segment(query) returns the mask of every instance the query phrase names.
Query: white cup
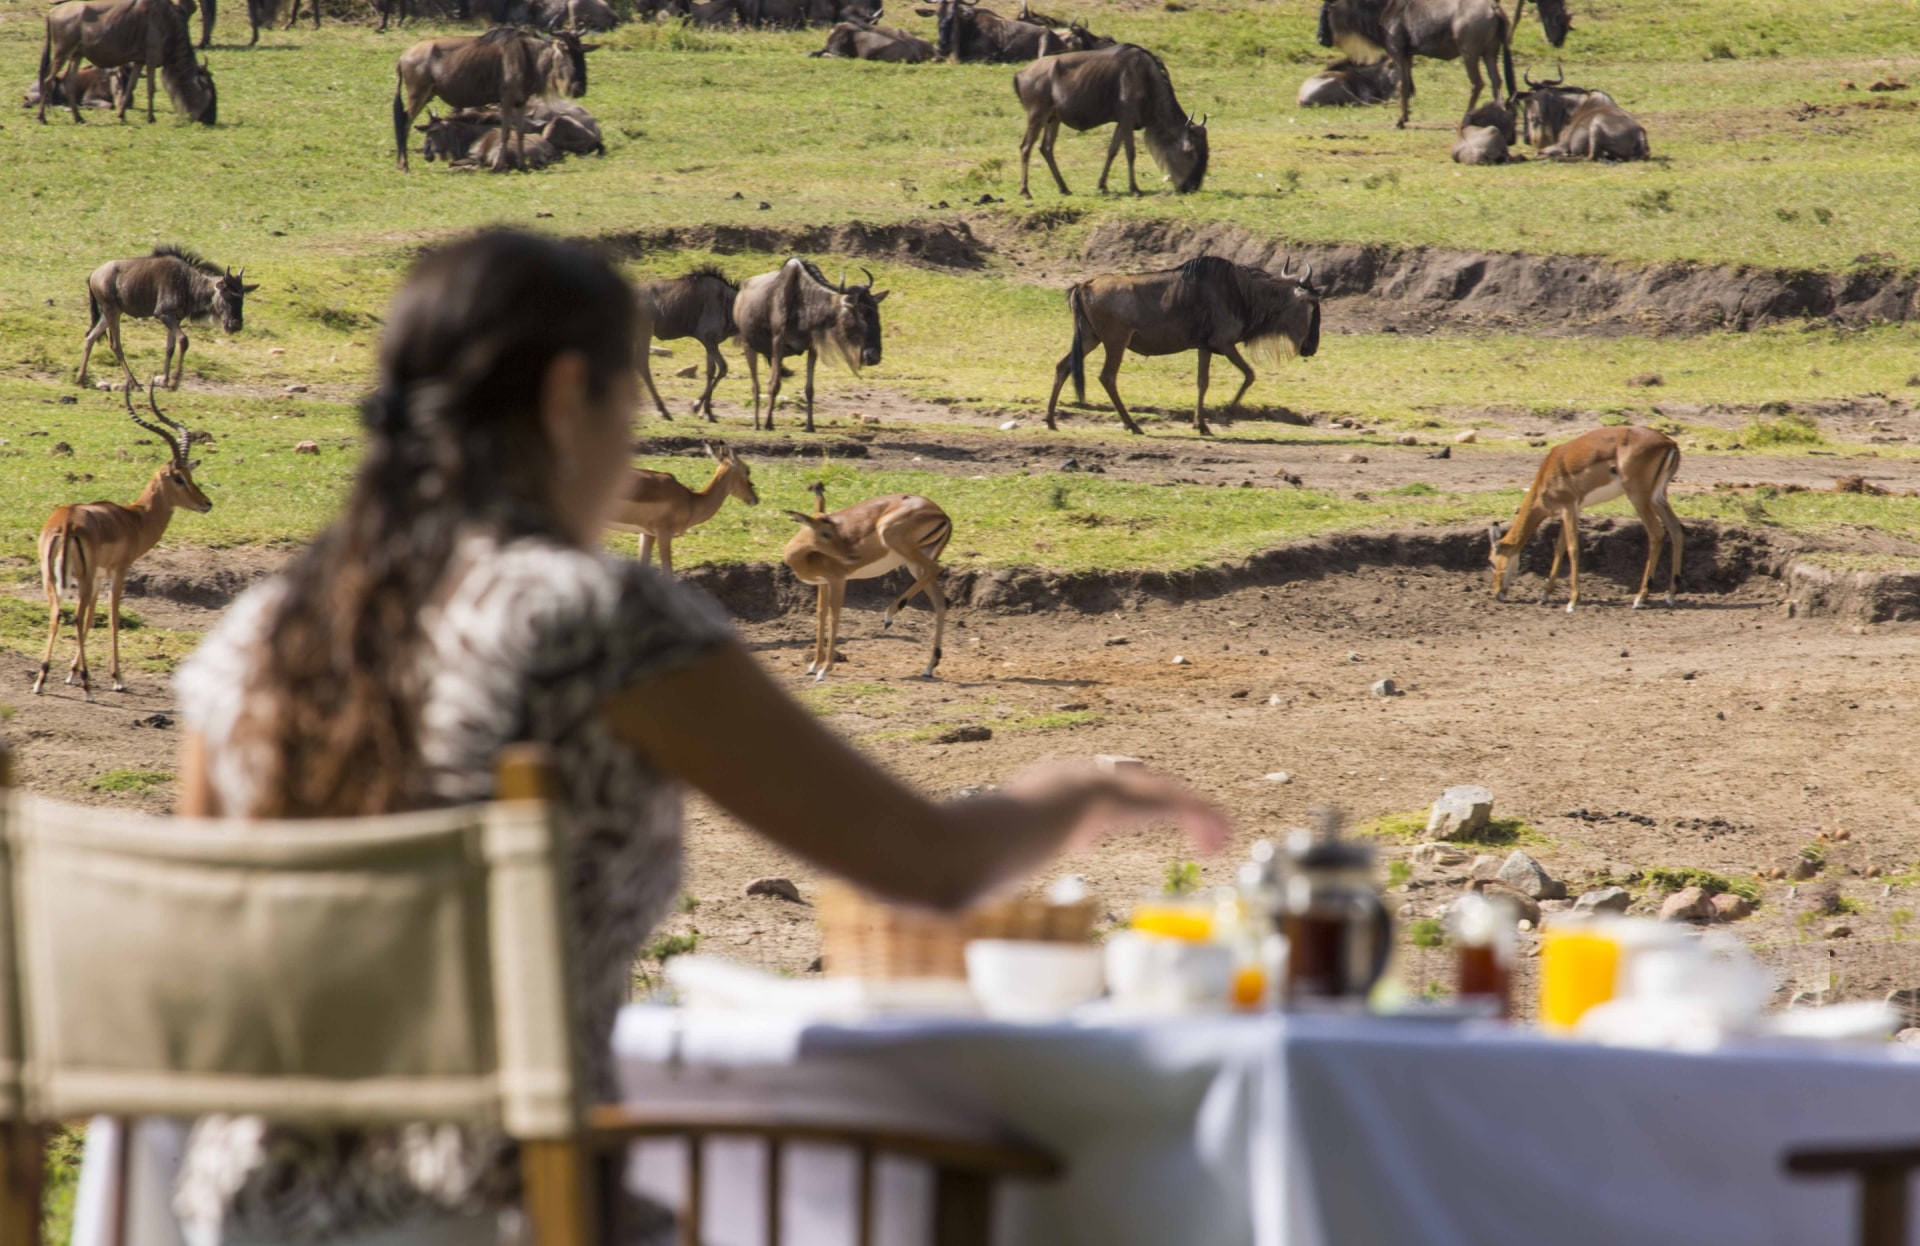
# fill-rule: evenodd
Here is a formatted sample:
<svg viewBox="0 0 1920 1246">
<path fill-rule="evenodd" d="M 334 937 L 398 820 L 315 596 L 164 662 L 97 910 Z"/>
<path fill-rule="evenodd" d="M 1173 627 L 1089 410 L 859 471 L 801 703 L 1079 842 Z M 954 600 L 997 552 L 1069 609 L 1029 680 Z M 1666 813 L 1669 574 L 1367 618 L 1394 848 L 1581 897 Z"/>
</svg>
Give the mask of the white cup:
<svg viewBox="0 0 1920 1246">
<path fill-rule="evenodd" d="M 1043 1022 L 1063 1019 L 1076 1008 L 1101 996 L 1104 986 L 1101 948 L 1088 944 L 1011 940 L 974 940 L 965 949 L 969 983 L 984 1012 L 992 1019 L 1021 1022 Z"/>
</svg>

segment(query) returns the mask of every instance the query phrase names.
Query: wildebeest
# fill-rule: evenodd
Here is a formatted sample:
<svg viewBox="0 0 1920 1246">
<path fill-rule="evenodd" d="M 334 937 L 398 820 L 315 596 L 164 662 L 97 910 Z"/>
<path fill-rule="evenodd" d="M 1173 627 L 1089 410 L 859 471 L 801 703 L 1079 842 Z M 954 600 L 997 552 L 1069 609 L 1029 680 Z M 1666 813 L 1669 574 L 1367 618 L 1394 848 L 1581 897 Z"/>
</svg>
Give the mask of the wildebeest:
<svg viewBox="0 0 1920 1246">
<path fill-rule="evenodd" d="M 1562 46 L 1571 28 L 1571 20 L 1566 5 L 1566 0 L 1535 0 L 1540 16 L 1544 34 L 1550 45 L 1556 49 Z M 1519 25 L 1524 15 L 1527 0 L 1517 0 L 1513 23 L 1516 29 Z"/>
<path fill-rule="evenodd" d="M 126 374 L 129 409 L 131 391 L 138 386 L 123 350 L 120 335 L 120 317 L 160 320 L 169 331 L 161 381 L 170 389 L 178 389 L 189 342 L 184 322 L 217 319 L 226 334 L 238 333 L 244 328 L 243 298 L 259 286 L 243 282 L 244 271 L 223 270 L 182 247 L 170 245 L 158 247 L 147 256 L 106 262 L 88 277 L 90 325 L 76 382 L 85 387 L 91 351 L 103 333 Z M 179 360 L 178 371 L 172 370 L 176 342 Z"/>
<path fill-rule="evenodd" d="M 53 77 L 65 67 L 63 78 L 71 76 L 83 58 L 102 70 L 129 66 L 146 71 L 148 121 L 153 123 L 154 77 L 157 70 L 177 111 L 196 122 L 212 126 L 217 120 L 217 95 L 210 71 L 195 59 L 187 13 L 168 0 L 68 0 L 52 7 L 45 16 L 45 41 L 40 66 L 41 95 L 38 118 L 43 124 Z M 123 121 L 133 93 L 130 88 L 118 103 L 118 116 Z M 75 93 L 67 99 L 74 121 L 81 121 Z"/>
<path fill-rule="evenodd" d="M 916 13 L 936 18 L 937 56 L 959 62 L 1022 62 L 1068 50 L 1062 38 L 1046 25 L 1002 17 L 992 11 L 978 8 L 978 0 L 941 0 L 934 9 L 918 8 Z"/>
<path fill-rule="evenodd" d="M 1062 195 L 1070 193 L 1054 159 L 1053 148 L 1062 123 L 1078 132 L 1113 123 L 1115 129 L 1097 187 L 1104 194 L 1114 156 L 1125 147 L 1130 193 L 1140 195 L 1135 174 L 1134 131 L 1144 131 L 1148 149 L 1180 194 L 1199 189 L 1206 174 L 1209 150 L 1204 117 L 1198 121 L 1180 108 L 1167 70 L 1157 56 L 1135 45 L 1125 44 L 1097 51 L 1069 53 L 1039 59 L 1016 74 L 1013 85 L 1027 115 L 1027 128 L 1021 144 L 1021 196 L 1031 198 L 1027 177 L 1035 139 Z"/>
<path fill-rule="evenodd" d="M 898 63 L 921 63 L 932 60 L 936 53 L 935 46 L 930 42 L 893 27 L 872 25 L 855 21 L 842 21 L 833 27 L 823 48 L 808 55 L 815 57 L 838 57 Z"/>
<path fill-rule="evenodd" d="M 417 43 L 400 57 L 396 67 L 397 83 L 392 109 L 398 164 L 403 171 L 408 168 L 407 135 L 416 118 L 435 97 L 458 109 L 497 105 L 516 147 L 524 143 L 523 115 L 532 96 L 545 95 L 578 98 L 585 95 L 587 86 L 585 54 L 597 46 L 582 43 L 571 31 L 545 36 L 501 27 L 481 35 L 432 39 Z M 503 147 L 495 164 L 505 162 Z"/>
<path fill-rule="evenodd" d="M 513 171 L 539 171 L 563 160 L 566 156 L 542 135 L 524 130 L 510 137 L 499 125 L 486 130 L 474 144 L 467 159 L 455 163 L 464 168 L 478 168 L 497 173 Z"/>
<path fill-rule="evenodd" d="M 618 14 L 603 0 L 471 0 L 470 17 L 495 26 L 526 26 L 550 32 L 564 30 L 604 32 L 612 30 L 619 22 Z"/>
<path fill-rule="evenodd" d="M 278 14 L 280 0 L 247 0 L 248 15 L 251 31 L 249 46 L 256 45 L 262 27 L 271 28 Z M 284 29 L 292 29 L 300 16 L 301 0 L 292 0 Z M 320 26 L 320 0 L 310 0 L 312 7 L 313 29 L 318 30 Z"/>
<path fill-rule="evenodd" d="M 737 332 L 733 310 L 740 290 L 718 268 L 704 265 L 678 277 L 647 281 L 636 284 L 638 365 L 645 388 L 652 397 L 662 418 L 672 418 L 654 383 L 649 360 L 652 339 L 667 340 L 693 338 L 700 342 L 706 353 L 706 384 L 692 414 L 705 414 L 709 422 L 715 421 L 711 400 L 714 389 L 729 369 L 718 347 Z"/>
<path fill-rule="evenodd" d="M 1496 0 L 1322 0 L 1317 37 L 1322 46 L 1339 48 L 1353 60 L 1371 61 L 1386 55 L 1394 64 L 1400 104 L 1397 127 L 1405 128 L 1415 90 L 1411 69 L 1414 56 L 1463 61 L 1472 89 L 1466 112 L 1474 109 L 1485 86 L 1490 85 L 1496 102 L 1501 97 L 1499 68 L 1504 61 L 1506 95 L 1514 94 L 1510 41 L 1512 26 Z M 1487 82 L 1483 83 L 1481 69 L 1484 64 Z"/>
<path fill-rule="evenodd" d="M 881 363 L 882 329 L 879 308 L 889 291 L 873 292 L 871 272 L 865 284 L 849 286 L 843 277 L 839 284 L 830 283 L 814 264 L 794 256 L 775 272 L 751 277 L 740 285 L 734 306 L 734 319 L 746 355 L 753 393 L 755 429 L 760 428 L 760 390 L 757 358 L 764 356 L 771 362 L 766 428 L 773 427 L 773 409 L 779 393 L 783 358 L 804 351 L 806 358 L 805 391 L 806 431 L 813 432 L 814 375 L 817 358 L 823 350 L 839 356 L 852 372 Z"/>
<path fill-rule="evenodd" d="M 1084 359 L 1097 342 L 1106 349 L 1100 380 L 1124 426 L 1130 433 L 1141 433 L 1125 406 L 1114 383 L 1126 351 L 1149 357 L 1198 351 L 1195 429 L 1203 435 L 1210 432 L 1203 411 L 1213 353 L 1223 355 L 1244 377 L 1228 409 L 1236 408 L 1256 377 L 1238 347 L 1277 359 L 1287 354 L 1309 358 L 1318 351 L 1321 323 L 1320 295 L 1311 285 L 1311 264 L 1297 277 L 1284 268 L 1280 276 L 1214 256 L 1202 256 L 1171 269 L 1132 275 L 1105 274 L 1071 285 L 1066 297 L 1073 321 L 1073 344 L 1058 365 L 1045 419 L 1053 429 L 1060 389 L 1071 375 L 1078 401 L 1085 401 Z"/>
<path fill-rule="evenodd" d="M 83 65 L 63 80 L 57 77 L 52 80 L 50 104 L 56 108 L 68 104 L 68 90 L 77 93 L 79 106 L 85 108 L 103 109 L 120 107 L 122 98 L 130 95 L 135 79 L 135 72 L 132 66 L 124 66 L 111 71 Z M 27 87 L 22 107 L 32 108 L 38 105 L 42 97 L 41 82 L 37 79 Z"/>
<path fill-rule="evenodd" d="M 1552 448 L 1544 458 L 1514 520 L 1503 533 L 1497 524 L 1489 528 L 1494 599 L 1503 599 L 1509 566 L 1545 520 L 1558 516 L 1563 526 L 1540 602 L 1547 605 L 1564 551 L 1569 560 L 1570 596 L 1566 611 L 1572 614 L 1579 599 L 1578 518 L 1582 509 L 1627 496 L 1649 537 L 1648 560 L 1633 608 L 1642 607 L 1665 539 L 1673 542 L 1666 604 L 1673 607 L 1684 545 L 1683 529 L 1666 496 L 1680 461 L 1680 450 L 1672 439 L 1654 430 L 1635 426 L 1600 428 Z"/>
<path fill-rule="evenodd" d="M 1296 101 L 1298 107 L 1336 107 L 1377 105 L 1392 97 L 1397 87 L 1392 62 L 1384 60 L 1371 64 L 1361 64 L 1349 59 L 1342 59 L 1309 77 L 1301 84 Z"/>
<path fill-rule="evenodd" d="M 137 425 L 161 438 L 170 451 L 168 462 L 154 472 L 141 496 L 129 506 L 107 501 L 59 506 L 39 533 L 39 560 L 50 617 L 47 645 L 33 689 L 36 696 L 43 692 L 58 635 L 62 591 L 72 589 L 77 600 L 74 615 L 77 649 L 66 683 L 80 682 L 87 702 L 93 700 L 84 644 L 93 624 L 100 582 L 106 580 L 109 590 L 108 614 L 111 646 L 110 675 L 114 691 L 122 691 L 118 647 L 121 601 L 129 568 L 161 539 L 177 506 L 203 514 L 213 505 L 191 477 L 199 462 L 188 458 L 193 436 L 185 426 L 160 412 L 148 387 L 149 406 L 162 427 L 134 415 L 129 399 L 129 414 Z"/>
<path fill-rule="evenodd" d="M 1489 102 L 1481 105 L 1468 114 L 1456 130 L 1456 140 L 1452 149 L 1452 158 L 1455 162 L 1472 165 L 1493 165 L 1524 161 L 1524 157 L 1510 150 L 1518 140 L 1513 110 L 1500 103 Z"/>
<path fill-rule="evenodd" d="M 604 143 L 598 122 L 586 109 L 572 101 L 538 97 L 530 102 L 523 116 L 523 128 L 529 136 L 538 136 L 560 155 L 604 154 Z M 428 121 L 414 128 L 423 134 L 422 152 L 427 161 L 444 160 L 452 163 L 470 160 L 479 141 L 502 124 L 499 109 L 491 108 L 457 110 L 442 118 L 428 110 Z"/>
<path fill-rule="evenodd" d="M 1563 72 L 1556 79 L 1540 83 L 1527 78 L 1528 90 L 1516 97 L 1527 137 L 1547 158 L 1635 160 L 1649 158 L 1650 150 L 1646 129 L 1605 92 L 1565 86 Z"/>
</svg>

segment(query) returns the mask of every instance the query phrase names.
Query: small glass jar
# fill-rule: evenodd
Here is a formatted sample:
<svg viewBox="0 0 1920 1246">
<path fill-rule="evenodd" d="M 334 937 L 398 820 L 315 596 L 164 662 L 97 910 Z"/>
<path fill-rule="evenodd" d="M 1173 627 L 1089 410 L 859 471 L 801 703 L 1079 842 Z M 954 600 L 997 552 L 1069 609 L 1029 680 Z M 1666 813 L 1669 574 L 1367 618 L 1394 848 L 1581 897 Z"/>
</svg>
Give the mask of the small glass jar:
<svg viewBox="0 0 1920 1246">
<path fill-rule="evenodd" d="M 1506 1020 L 1512 1016 L 1512 973 L 1516 950 L 1516 908 L 1504 899 L 1471 892 L 1457 900 L 1448 914 L 1449 933 L 1457 953 L 1456 997 L 1463 1003 L 1492 1001 L 1499 1019 Z"/>
</svg>

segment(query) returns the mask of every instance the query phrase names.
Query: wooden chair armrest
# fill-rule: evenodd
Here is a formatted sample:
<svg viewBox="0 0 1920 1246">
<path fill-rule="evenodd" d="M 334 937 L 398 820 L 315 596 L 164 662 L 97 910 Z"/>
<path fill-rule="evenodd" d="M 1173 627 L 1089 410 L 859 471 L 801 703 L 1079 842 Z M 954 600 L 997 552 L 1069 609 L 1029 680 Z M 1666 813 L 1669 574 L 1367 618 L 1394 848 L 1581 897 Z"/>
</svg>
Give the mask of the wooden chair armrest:
<svg viewBox="0 0 1920 1246">
<path fill-rule="evenodd" d="M 996 1176 L 1055 1178 L 1065 1170 L 1059 1158 L 1029 1142 L 1009 1139 L 987 1141 L 917 1132 L 896 1127 L 785 1120 L 752 1105 L 676 1106 L 655 1111 L 644 1104 L 595 1105 L 588 1113 L 589 1140 L 597 1147 L 612 1147 L 648 1137 L 695 1136 L 750 1136 L 777 1142 L 818 1143 L 884 1152 L 926 1162 L 939 1169 Z"/>
<path fill-rule="evenodd" d="M 1819 1175 L 1849 1173 L 1896 1173 L 1920 1168 L 1920 1145 L 1870 1147 L 1805 1147 L 1789 1151 L 1784 1159 L 1787 1172 L 1802 1175 Z"/>
</svg>

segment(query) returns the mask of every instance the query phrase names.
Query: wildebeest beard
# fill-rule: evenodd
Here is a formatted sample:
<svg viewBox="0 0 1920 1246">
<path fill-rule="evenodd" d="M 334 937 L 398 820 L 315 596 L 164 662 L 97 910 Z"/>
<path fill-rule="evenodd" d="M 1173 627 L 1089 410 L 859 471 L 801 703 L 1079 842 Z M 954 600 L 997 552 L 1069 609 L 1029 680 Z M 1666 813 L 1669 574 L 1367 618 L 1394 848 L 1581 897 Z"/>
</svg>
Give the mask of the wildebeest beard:
<svg viewBox="0 0 1920 1246">
<path fill-rule="evenodd" d="M 1373 64 L 1384 58 L 1387 38 L 1382 18 L 1386 0 L 1322 0 L 1316 39 L 1324 47 L 1338 47 L 1350 59 L 1360 64 Z"/>
</svg>

